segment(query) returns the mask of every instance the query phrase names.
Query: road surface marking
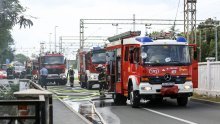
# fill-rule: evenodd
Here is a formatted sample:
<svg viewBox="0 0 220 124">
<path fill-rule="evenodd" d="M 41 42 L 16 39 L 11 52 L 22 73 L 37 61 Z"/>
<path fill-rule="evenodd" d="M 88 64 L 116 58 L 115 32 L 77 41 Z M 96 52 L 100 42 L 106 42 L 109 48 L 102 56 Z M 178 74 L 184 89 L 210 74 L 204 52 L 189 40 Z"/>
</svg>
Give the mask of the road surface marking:
<svg viewBox="0 0 220 124">
<path fill-rule="evenodd" d="M 183 122 L 187 123 L 188 124 L 199 124 L 197 123 L 186 120 L 173 116 L 163 113 L 150 109 L 146 108 L 141 108 L 143 109 L 157 114 L 170 118 Z"/>
</svg>

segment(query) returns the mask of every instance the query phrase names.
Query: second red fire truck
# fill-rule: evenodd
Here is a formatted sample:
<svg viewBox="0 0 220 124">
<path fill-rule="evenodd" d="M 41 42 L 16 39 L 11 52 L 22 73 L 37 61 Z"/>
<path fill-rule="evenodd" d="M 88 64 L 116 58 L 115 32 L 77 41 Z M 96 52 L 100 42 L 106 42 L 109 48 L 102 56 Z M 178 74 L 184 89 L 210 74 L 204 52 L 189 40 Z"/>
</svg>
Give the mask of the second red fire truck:
<svg viewBox="0 0 220 124">
<path fill-rule="evenodd" d="M 66 64 L 65 59 L 63 54 L 59 53 L 47 53 L 39 57 L 40 68 L 43 66 L 41 65 L 45 65 L 45 69 L 46 67 L 48 71 L 47 82 L 51 82 L 54 83 L 54 82 L 58 85 L 65 85 L 67 82 L 67 78 L 65 73 L 66 69 Z"/>
<path fill-rule="evenodd" d="M 89 50 L 85 50 L 79 49 L 78 53 L 77 54 L 77 62 L 78 72 L 78 76 L 80 83 L 81 87 L 86 87 L 87 89 L 91 89 L 94 84 L 99 84 L 98 76 L 99 74 L 96 69 L 97 66 L 101 64 L 102 65 L 104 66 L 106 62 L 106 56 L 105 49 L 98 47 L 93 47 L 93 49 Z"/>
<path fill-rule="evenodd" d="M 198 68 L 196 46 L 188 43 L 185 38 L 179 37 L 174 40 L 166 39 L 162 39 L 154 40 L 148 37 L 140 37 L 140 31 L 132 32 L 130 31 L 108 38 L 109 42 L 106 49 L 107 71 L 107 81 L 109 85 L 109 91 L 114 93 L 113 97 L 115 104 L 126 104 L 127 98 L 130 102 L 132 107 L 138 107 L 141 99 L 156 101 L 161 101 L 165 97 L 169 97 L 177 99 L 178 105 L 183 106 L 187 105 L 188 97 L 192 96 L 193 92 L 193 88 L 197 88 L 198 84 Z"/>
</svg>

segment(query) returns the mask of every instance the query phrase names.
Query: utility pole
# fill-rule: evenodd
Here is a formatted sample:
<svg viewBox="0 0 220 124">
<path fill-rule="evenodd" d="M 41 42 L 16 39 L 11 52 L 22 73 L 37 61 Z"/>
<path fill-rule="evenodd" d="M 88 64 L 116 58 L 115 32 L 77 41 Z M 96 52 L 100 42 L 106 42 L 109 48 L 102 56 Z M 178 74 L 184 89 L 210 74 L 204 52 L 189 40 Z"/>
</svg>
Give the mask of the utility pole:
<svg viewBox="0 0 220 124">
<path fill-rule="evenodd" d="M 133 14 L 133 31 L 135 31 L 135 14 Z"/>
<path fill-rule="evenodd" d="M 51 53 L 51 37 L 52 33 L 49 33 L 49 50 Z"/>
<path fill-rule="evenodd" d="M 59 44 L 59 52 L 62 53 L 62 36 L 60 36 L 59 39 L 60 43 Z"/>
<path fill-rule="evenodd" d="M 202 53 L 201 55 L 202 51 L 202 47 L 201 43 L 202 45 L 202 40 L 201 36 L 202 34 L 202 30 L 200 28 L 199 33 L 199 41 L 200 49 L 199 53 L 200 63 L 202 59 Z"/>
<path fill-rule="evenodd" d="M 55 54 L 56 52 L 56 28 L 59 26 L 55 26 L 54 28 L 54 32 L 55 42 Z"/>
<path fill-rule="evenodd" d="M 80 49 L 83 49 L 84 43 L 84 20 L 82 19 L 80 19 Z"/>
<path fill-rule="evenodd" d="M 218 28 L 220 25 L 216 25 L 215 28 L 215 57 L 216 59 L 214 60 L 218 61 Z"/>
<path fill-rule="evenodd" d="M 43 55 L 44 51 L 44 45 L 45 43 L 44 42 L 40 42 L 40 56 Z"/>
<path fill-rule="evenodd" d="M 196 6 L 197 0 L 184 0 L 184 34 L 186 35 L 187 39 L 188 42 L 191 38 L 192 41 L 190 42 L 194 43 L 198 42 L 196 40 Z"/>
</svg>

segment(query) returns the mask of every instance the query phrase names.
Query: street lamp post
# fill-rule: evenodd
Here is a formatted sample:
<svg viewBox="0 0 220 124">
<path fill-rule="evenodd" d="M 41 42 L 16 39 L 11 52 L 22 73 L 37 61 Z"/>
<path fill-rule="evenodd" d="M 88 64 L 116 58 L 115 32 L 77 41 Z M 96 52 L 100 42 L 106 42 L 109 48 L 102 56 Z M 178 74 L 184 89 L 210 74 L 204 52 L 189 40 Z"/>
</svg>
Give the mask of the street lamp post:
<svg viewBox="0 0 220 124">
<path fill-rule="evenodd" d="M 220 25 L 216 25 L 215 28 L 215 56 L 217 62 L 218 60 L 218 28 Z"/>
<path fill-rule="evenodd" d="M 59 26 L 55 26 L 54 31 L 55 43 L 55 53 L 56 51 L 56 28 Z"/>
</svg>

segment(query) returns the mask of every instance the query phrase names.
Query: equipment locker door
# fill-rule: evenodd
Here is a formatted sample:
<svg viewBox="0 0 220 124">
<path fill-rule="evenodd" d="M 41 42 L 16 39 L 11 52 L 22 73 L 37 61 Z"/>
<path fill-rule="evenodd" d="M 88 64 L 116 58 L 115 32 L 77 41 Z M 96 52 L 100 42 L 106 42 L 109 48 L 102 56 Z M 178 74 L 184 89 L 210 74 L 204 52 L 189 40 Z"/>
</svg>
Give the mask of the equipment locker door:
<svg viewBox="0 0 220 124">
<path fill-rule="evenodd" d="M 199 53 L 197 48 L 196 45 L 192 44 L 189 45 L 190 47 L 191 60 L 192 64 L 191 68 L 192 72 L 191 71 L 192 75 L 192 78 L 193 88 L 198 88 L 198 60 L 199 58 L 198 53 Z"/>
</svg>

